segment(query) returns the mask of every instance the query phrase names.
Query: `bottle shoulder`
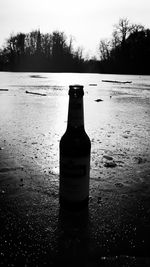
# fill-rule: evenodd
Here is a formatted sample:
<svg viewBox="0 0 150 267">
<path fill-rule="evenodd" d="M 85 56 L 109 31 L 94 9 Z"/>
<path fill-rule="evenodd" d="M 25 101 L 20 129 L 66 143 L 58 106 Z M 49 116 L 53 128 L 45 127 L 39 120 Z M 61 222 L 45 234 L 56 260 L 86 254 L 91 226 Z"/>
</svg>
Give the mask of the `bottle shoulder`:
<svg viewBox="0 0 150 267">
<path fill-rule="evenodd" d="M 66 131 L 62 137 L 60 141 L 60 153 L 75 156 L 82 156 L 90 153 L 91 145 L 90 139 L 85 131 L 80 129 L 81 130 L 77 129 L 73 131 L 71 130 L 66 130 Z"/>
<path fill-rule="evenodd" d="M 74 142 L 75 140 L 79 140 L 81 142 L 89 142 L 90 144 L 90 139 L 85 130 L 81 129 L 83 130 L 79 129 L 73 129 L 69 130 L 66 130 L 66 131 L 62 137 L 61 138 L 61 142 L 63 141 Z"/>
</svg>

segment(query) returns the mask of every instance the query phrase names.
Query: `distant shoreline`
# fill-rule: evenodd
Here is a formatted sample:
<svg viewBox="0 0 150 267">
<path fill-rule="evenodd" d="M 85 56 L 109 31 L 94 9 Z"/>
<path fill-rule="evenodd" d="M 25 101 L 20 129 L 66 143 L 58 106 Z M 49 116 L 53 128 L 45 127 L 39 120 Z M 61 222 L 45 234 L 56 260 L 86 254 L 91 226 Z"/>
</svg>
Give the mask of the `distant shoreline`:
<svg viewBox="0 0 150 267">
<path fill-rule="evenodd" d="M 0 72 L 4 72 L 3 73 L 5 72 L 10 73 L 8 72 L 15 73 L 74 73 L 87 74 L 85 73 L 90 74 L 102 74 L 106 75 L 104 74 L 108 75 L 106 74 L 111 75 L 133 75 L 138 76 L 136 75 L 141 76 L 150 76 L 150 72 L 149 74 L 139 73 L 116 73 L 118 72 L 114 73 L 110 72 L 111 73 L 107 72 L 90 72 L 84 71 L 86 72 L 74 71 L 41 71 L 43 70 L 39 71 L 34 70 L 30 71 L 32 70 L 23 70 L 17 71 L 13 70 L 15 71 L 9 70 L 0 70 Z"/>
</svg>

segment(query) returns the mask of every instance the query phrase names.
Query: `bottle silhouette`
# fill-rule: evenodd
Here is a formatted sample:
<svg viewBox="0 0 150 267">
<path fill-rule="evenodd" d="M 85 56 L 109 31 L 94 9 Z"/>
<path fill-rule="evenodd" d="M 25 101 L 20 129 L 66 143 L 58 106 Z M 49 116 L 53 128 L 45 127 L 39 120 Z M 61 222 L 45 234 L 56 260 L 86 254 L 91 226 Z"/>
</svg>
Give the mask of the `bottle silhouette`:
<svg viewBox="0 0 150 267">
<path fill-rule="evenodd" d="M 69 88 L 69 100 L 68 119 L 66 132 L 65 132 L 60 141 L 60 174 L 59 193 L 59 197 L 60 207 L 74 211 L 82 209 L 88 205 L 89 193 L 89 183 L 90 161 L 90 157 L 91 143 L 89 138 L 85 131 L 84 126 L 84 118 L 83 95 L 84 95 L 83 86 L 79 85 L 70 85 Z"/>
</svg>

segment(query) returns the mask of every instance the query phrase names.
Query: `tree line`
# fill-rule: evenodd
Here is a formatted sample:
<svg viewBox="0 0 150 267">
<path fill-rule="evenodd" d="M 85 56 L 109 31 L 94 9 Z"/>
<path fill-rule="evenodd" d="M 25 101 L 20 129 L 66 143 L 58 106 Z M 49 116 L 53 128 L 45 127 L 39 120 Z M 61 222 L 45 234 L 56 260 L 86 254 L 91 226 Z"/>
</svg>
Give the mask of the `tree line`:
<svg viewBox="0 0 150 267">
<path fill-rule="evenodd" d="M 19 33 L 15 35 L 11 35 L 7 40 L 5 46 L 0 51 L 0 71 L 28 71 L 51 72 L 89 72 L 106 73 L 150 74 L 148 66 L 150 59 L 150 30 L 139 24 L 131 24 L 127 18 L 124 18 L 119 20 L 118 24 L 114 25 L 113 31 L 111 39 L 100 39 L 98 52 L 99 54 L 99 59 L 94 58 L 90 59 L 85 59 L 83 56 L 83 50 L 79 47 L 74 50 L 73 43 L 73 38 L 68 39 L 64 32 L 55 31 L 51 33 L 42 34 L 39 29 L 26 34 L 22 33 Z"/>
<path fill-rule="evenodd" d="M 18 35 L 11 35 L 7 41 L 5 47 L 0 52 L 0 70 L 19 71 L 43 71 L 48 72 L 46 71 L 52 72 L 50 71 L 57 72 L 62 71 L 66 72 L 71 71 L 83 71 L 83 64 L 82 49 L 78 48 L 74 51 L 73 44 L 73 40 L 72 36 L 68 42 L 66 35 L 62 32 L 55 31 L 51 34 L 42 34 L 39 29 L 31 32 L 27 34 L 21 33 L 16 34 Z"/>
<path fill-rule="evenodd" d="M 139 24 L 131 24 L 127 18 L 119 20 L 118 24 L 114 25 L 114 29 L 112 34 L 112 38 L 110 40 L 106 39 L 101 40 L 99 45 L 100 59 L 100 66 L 101 72 L 108 73 L 132 74 L 150 74 L 149 64 L 150 60 L 150 29 L 145 29 L 143 25 Z"/>
</svg>

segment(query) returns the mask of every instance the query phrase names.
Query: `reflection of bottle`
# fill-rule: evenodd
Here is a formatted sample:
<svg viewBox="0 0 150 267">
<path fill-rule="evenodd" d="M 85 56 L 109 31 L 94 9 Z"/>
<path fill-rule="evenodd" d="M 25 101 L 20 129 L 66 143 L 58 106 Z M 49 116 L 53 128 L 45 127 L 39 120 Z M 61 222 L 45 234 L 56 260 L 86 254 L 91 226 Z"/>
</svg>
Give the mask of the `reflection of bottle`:
<svg viewBox="0 0 150 267">
<path fill-rule="evenodd" d="M 91 143 L 89 138 L 84 129 L 84 121 L 83 98 L 84 93 L 83 86 L 77 85 L 69 86 L 69 101 L 68 120 L 67 129 L 65 133 L 62 137 L 60 141 L 60 181 L 59 194 L 60 206 L 72 210 L 79 210 L 83 208 L 88 205 L 89 191 L 89 182 L 90 160 L 90 155 Z"/>
</svg>

